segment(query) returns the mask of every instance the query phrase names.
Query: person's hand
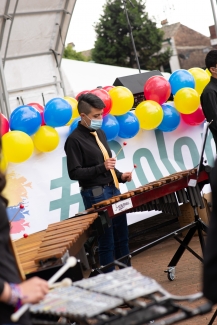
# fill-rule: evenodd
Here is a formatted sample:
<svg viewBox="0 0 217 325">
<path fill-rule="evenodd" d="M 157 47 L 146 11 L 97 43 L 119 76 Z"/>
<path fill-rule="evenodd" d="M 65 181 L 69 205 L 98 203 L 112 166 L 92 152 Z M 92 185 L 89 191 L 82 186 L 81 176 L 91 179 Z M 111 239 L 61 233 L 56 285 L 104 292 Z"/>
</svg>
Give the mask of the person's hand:
<svg viewBox="0 0 217 325">
<path fill-rule="evenodd" d="M 48 286 L 48 282 L 38 277 L 34 277 L 21 283 L 19 285 L 23 298 L 22 300 L 22 304 L 28 303 L 32 303 L 33 304 L 38 302 L 43 299 L 46 294 L 47 294 L 49 289 Z"/>
<path fill-rule="evenodd" d="M 114 169 L 115 168 L 116 160 L 115 158 L 111 158 L 107 159 L 104 163 L 106 170 Z"/>
<path fill-rule="evenodd" d="M 123 173 L 121 176 L 122 181 L 123 181 L 126 182 L 124 181 L 130 182 L 132 179 L 132 173 L 130 172 L 125 172 L 127 173 Z"/>
</svg>

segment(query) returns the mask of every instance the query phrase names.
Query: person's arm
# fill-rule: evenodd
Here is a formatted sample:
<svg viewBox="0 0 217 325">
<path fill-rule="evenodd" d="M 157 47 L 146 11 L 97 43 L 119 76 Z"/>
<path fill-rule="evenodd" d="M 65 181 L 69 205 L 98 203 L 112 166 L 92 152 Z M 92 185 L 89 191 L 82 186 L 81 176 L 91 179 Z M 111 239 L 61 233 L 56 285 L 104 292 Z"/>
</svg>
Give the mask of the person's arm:
<svg viewBox="0 0 217 325">
<path fill-rule="evenodd" d="M 213 121 L 211 125 L 212 127 L 213 128 L 217 130 L 217 96 L 215 92 L 214 91 L 210 91 L 203 94 L 202 95 L 202 108 L 206 117 L 207 121 L 210 122 L 211 122 L 212 119 Z"/>
<path fill-rule="evenodd" d="M 19 291 L 20 291 L 20 297 L 18 297 L 17 298 L 17 302 L 19 298 L 21 299 L 22 304 L 29 303 L 36 303 L 43 299 L 44 297 L 48 292 L 48 282 L 37 277 L 34 277 L 21 283 L 16 285 L 17 286 Z M 4 282 L 0 279 L 0 290 L 0 301 L 4 302 L 5 303 L 11 304 L 12 290 L 13 290 L 10 284 L 6 282 Z M 14 297 L 13 299 L 13 304 L 14 302 Z"/>
<path fill-rule="evenodd" d="M 11 295 L 11 290 L 9 284 L 5 282 L 1 279 L 0 280 L 0 300 L 1 302 L 5 302 L 5 303 L 9 302 Z"/>
<path fill-rule="evenodd" d="M 65 150 L 67 157 L 67 162 L 68 172 L 70 179 L 75 180 L 82 180 L 91 179 L 97 176 L 106 172 L 107 170 L 105 164 L 106 163 L 99 164 L 95 166 L 89 167 L 82 167 L 82 160 L 83 162 L 82 154 L 81 150 L 77 141 L 73 139 L 68 139 L 65 146 Z"/>
</svg>

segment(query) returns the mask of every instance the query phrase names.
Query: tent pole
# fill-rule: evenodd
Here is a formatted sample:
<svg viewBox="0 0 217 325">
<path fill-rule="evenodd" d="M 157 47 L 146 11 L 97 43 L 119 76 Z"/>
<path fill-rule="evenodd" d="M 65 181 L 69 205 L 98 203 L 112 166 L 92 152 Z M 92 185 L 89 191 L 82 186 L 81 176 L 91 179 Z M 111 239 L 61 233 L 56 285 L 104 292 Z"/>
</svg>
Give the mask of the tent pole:
<svg viewBox="0 0 217 325">
<path fill-rule="evenodd" d="M 5 62 L 7 54 L 9 42 L 12 28 L 14 20 L 15 15 L 17 8 L 19 0 L 16 0 L 16 5 L 15 3 L 14 11 L 12 17 L 10 26 L 7 39 L 5 50 L 3 65 L 3 67 L 5 66 Z"/>
<path fill-rule="evenodd" d="M 0 50 L 0 93 L 1 91 L 0 97 L 1 111 L 9 120 L 10 115 L 10 111 L 9 98 L 7 89 L 6 84 L 4 72 L 2 61 L 1 52 Z"/>
</svg>

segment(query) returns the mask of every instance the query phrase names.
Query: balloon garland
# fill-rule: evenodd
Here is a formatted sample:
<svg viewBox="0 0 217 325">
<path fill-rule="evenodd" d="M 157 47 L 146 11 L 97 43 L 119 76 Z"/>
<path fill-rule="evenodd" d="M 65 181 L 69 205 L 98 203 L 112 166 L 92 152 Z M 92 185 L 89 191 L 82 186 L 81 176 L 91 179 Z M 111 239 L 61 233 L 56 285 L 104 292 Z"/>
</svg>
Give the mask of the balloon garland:
<svg viewBox="0 0 217 325">
<path fill-rule="evenodd" d="M 114 140 L 117 136 L 123 139 L 133 138 L 138 133 L 140 129 L 149 130 L 158 129 L 164 132 L 173 132 L 179 125 L 182 119 L 187 127 L 199 125 L 203 123 L 205 119 L 200 103 L 200 96 L 203 90 L 209 81 L 211 75 L 209 71 L 198 68 L 192 68 L 188 70 L 180 69 L 172 73 L 168 81 L 162 76 L 154 76 L 148 79 L 144 85 L 144 100 L 132 111 L 134 100 L 132 92 L 125 87 L 119 86 L 116 87 L 108 85 L 102 88 L 98 88 L 91 90 L 85 90 L 79 93 L 76 98 L 68 97 L 51 99 L 44 107 L 38 103 L 30 103 L 16 108 L 12 113 L 9 120 L 4 115 L 0 113 L 0 117 L 2 142 L 3 151 L 1 156 L 0 167 L 3 172 L 7 169 L 8 163 L 20 163 L 30 158 L 35 148 L 39 151 L 44 153 L 52 151 L 56 149 L 60 140 L 59 135 L 56 128 L 63 126 L 69 126 L 69 133 L 73 132 L 80 120 L 77 106 L 80 95 L 90 92 L 101 98 L 105 105 L 102 128 L 106 134 L 108 141 Z M 168 101 L 171 94 L 174 96 L 174 101 Z"/>
</svg>

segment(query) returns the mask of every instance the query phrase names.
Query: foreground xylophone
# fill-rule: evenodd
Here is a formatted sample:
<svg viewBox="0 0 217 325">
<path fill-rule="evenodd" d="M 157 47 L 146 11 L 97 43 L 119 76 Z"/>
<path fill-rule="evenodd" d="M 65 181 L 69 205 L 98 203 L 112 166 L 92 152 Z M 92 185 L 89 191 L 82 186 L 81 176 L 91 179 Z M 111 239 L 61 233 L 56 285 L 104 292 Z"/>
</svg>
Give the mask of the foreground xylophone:
<svg viewBox="0 0 217 325">
<path fill-rule="evenodd" d="M 30 310 L 32 317 L 32 322 L 34 325 L 45 324 L 51 324 L 60 323 L 67 320 L 71 323 L 76 321 L 76 324 L 115 325 L 132 325 L 146 324 L 153 320 L 158 325 L 174 324 L 186 319 L 209 312 L 213 306 L 208 302 L 201 304 L 201 301 L 195 304 L 196 301 L 202 298 L 202 293 L 186 296 L 176 296 L 172 295 L 165 290 L 153 279 L 143 275 L 131 267 L 105 274 L 101 274 L 95 277 L 78 281 L 67 287 L 60 287 L 49 292 L 43 301 L 38 304 L 31 306 Z M 124 304 L 129 308 L 122 309 L 118 307 Z M 182 302 L 187 301 L 186 307 Z M 58 317 L 65 317 L 60 319 Z"/>
</svg>

